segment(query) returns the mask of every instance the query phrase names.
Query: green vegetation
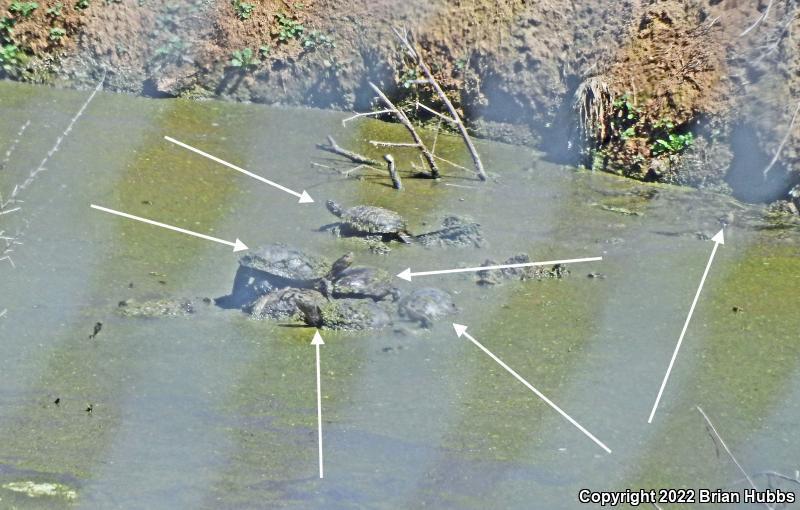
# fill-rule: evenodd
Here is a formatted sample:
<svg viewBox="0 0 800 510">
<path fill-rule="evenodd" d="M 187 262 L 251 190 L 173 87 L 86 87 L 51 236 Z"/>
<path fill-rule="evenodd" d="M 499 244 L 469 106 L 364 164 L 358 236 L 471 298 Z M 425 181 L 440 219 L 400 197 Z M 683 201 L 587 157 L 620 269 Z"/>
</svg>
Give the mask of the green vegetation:
<svg viewBox="0 0 800 510">
<path fill-rule="evenodd" d="M 90 5 L 90 0 L 78 0 L 75 5 L 76 8 L 80 10 L 84 10 L 88 8 Z"/>
<path fill-rule="evenodd" d="M 676 154 L 681 152 L 693 144 L 694 138 L 692 132 L 682 134 L 670 133 L 666 139 L 660 138 L 656 140 L 652 148 L 653 155 L 668 153 Z"/>
<path fill-rule="evenodd" d="M 259 49 L 259 53 L 262 59 L 263 58 L 267 58 L 270 54 L 272 49 L 270 45 L 262 45 Z"/>
<path fill-rule="evenodd" d="M 50 28 L 49 35 L 49 39 L 54 42 L 59 42 L 66 34 L 66 30 L 58 27 Z"/>
<path fill-rule="evenodd" d="M 237 16 L 240 20 L 246 20 L 251 18 L 254 9 L 254 5 L 250 3 L 239 0 L 232 0 L 232 4 L 235 12 Z"/>
<path fill-rule="evenodd" d="M 301 37 L 305 30 L 305 27 L 298 21 L 286 16 L 282 13 L 277 13 L 276 17 L 279 29 L 278 38 L 279 41 L 285 43 L 293 39 Z"/>
<path fill-rule="evenodd" d="M 46 14 L 50 16 L 56 17 L 60 17 L 62 13 L 63 5 L 63 4 L 59 2 L 54 5 L 46 10 Z"/>
<path fill-rule="evenodd" d="M 236 67 L 246 71 L 255 67 L 260 63 L 254 54 L 253 50 L 249 48 L 246 48 L 234 51 L 232 54 L 232 58 L 230 62 L 231 67 Z"/>
<path fill-rule="evenodd" d="M 34 2 L 19 2 L 15 1 L 8 7 L 8 11 L 14 14 L 18 14 L 24 17 L 28 17 L 39 7 L 38 3 Z"/>
<path fill-rule="evenodd" d="M 304 49 L 312 50 L 319 47 L 327 49 L 331 49 L 335 48 L 335 43 L 331 37 L 324 33 L 315 30 L 308 33 L 308 35 L 303 38 L 301 43 Z"/>
<path fill-rule="evenodd" d="M 652 151 L 653 155 L 670 154 L 676 154 L 681 152 L 693 144 L 694 138 L 692 132 L 682 133 L 677 133 L 675 124 L 667 118 L 657 120 L 653 125 L 654 133 L 654 141 L 652 145 Z"/>
<path fill-rule="evenodd" d="M 16 68 L 23 64 L 24 56 L 17 46 L 13 44 L 6 44 L 0 48 L 0 66 L 5 71 L 9 73 L 14 72 Z"/>
<path fill-rule="evenodd" d="M 184 52 L 186 45 L 182 39 L 178 36 L 174 35 L 163 45 L 157 48 L 154 53 L 155 58 L 174 57 L 178 57 Z"/>
</svg>

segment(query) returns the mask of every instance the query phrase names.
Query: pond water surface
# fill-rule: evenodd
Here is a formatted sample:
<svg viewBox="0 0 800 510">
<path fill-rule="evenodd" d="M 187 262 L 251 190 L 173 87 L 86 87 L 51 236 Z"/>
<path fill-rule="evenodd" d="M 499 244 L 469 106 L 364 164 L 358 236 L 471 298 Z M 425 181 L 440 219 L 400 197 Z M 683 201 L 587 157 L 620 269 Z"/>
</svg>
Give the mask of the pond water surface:
<svg viewBox="0 0 800 510">
<path fill-rule="evenodd" d="M 578 489 L 742 488 L 742 474 L 713 440 L 696 406 L 704 409 L 748 474 L 772 470 L 792 475 L 800 468 L 800 342 L 800 243 L 798 226 L 785 219 L 762 220 L 764 210 L 717 195 L 673 187 L 648 185 L 550 164 L 529 149 L 481 141 L 477 144 L 492 180 L 483 184 L 461 169 L 445 166 L 441 182 L 407 177 L 418 158 L 413 152 L 396 152 L 407 190 L 397 193 L 381 170 L 367 170 L 359 180 L 335 172 L 352 166 L 314 147 L 332 133 L 342 145 L 380 158 L 368 139 L 406 141 L 401 127 L 368 119 L 341 126 L 342 113 L 214 102 L 151 100 L 100 93 L 20 198 L 21 210 L 0 216 L 0 230 L 17 240 L 11 260 L 0 260 L 0 502 L 3 508 L 465 508 L 578 508 Z M 355 249 L 358 263 L 383 267 L 392 273 L 472 266 L 526 252 L 538 260 L 603 256 L 604 261 L 571 265 L 568 278 L 479 287 L 470 273 L 396 281 L 403 291 L 430 284 L 453 292 L 461 313 L 425 331 L 410 324 L 367 333 L 325 331 L 321 350 L 325 479 L 318 479 L 313 329 L 252 320 L 237 310 L 207 310 L 188 319 L 129 319 L 116 314 L 120 300 L 223 295 L 230 290 L 239 257 L 228 247 L 90 210 L 90 202 L 224 239 L 240 238 L 251 247 L 281 241 L 334 258 Z M 89 94 L 0 82 L 0 155 L 14 148 L 0 172 L 0 191 L 6 196 L 36 168 Z M 328 197 L 346 204 L 380 204 L 403 213 L 415 233 L 434 229 L 447 214 L 469 215 L 481 224 L 488 244 L 485 248 L 431 248 L 393 243 L 389 255 L 372 254 L 363 244 L 318 231 L 334 219 L 323 206 Z M 713 245 L 708 239 L 725 224 L 726 230 L 653 424 L 646 421 Z M 466 339 L 456 337 L 451 322 L 466 324 L 474 337 L 611 448 L 607 454 Z M 313 197 L 314 204 L 297 205 L 296 198 L 163 141 L 171 136 Z M 76 499 L 13 492 L 7 484 L 22 481 L 60 483 L 76 491 Z M 436 153 L 468 168 L 471 163 L 458 138 L 441 134 Z M 15 147 L 12 140 L 28 120 L 29 125 Z M 90 339 L 95 322 L 103 329 Z"/>
</svg>

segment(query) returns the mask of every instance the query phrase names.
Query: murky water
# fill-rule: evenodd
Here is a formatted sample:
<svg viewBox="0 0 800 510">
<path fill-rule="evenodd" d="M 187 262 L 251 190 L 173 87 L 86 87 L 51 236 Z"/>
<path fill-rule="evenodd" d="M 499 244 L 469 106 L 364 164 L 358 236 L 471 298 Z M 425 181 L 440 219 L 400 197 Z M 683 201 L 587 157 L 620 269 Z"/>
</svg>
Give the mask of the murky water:
<svg viewBox="0 0 800 510">
<path fill-rule="evenodd" d="M 73 501 L 0 489 L 1 506 L 21 508 L 331 508 L 577 508 L 578 489 L 671 488 L 743 488 L 741 473 L 712 439 L 696 406 L 703 407 L 741 464 L 752 474 L 772 470 L 794 476 L 800 454 L 796 431 L 800 420 L 800 313 L 800 236 L 796 225 L 760 219 L 761 211 L 726 198 L 678 188 L 648 186 L 549 164 L 527 149 L 491 143 L 478 144 L 493 182 L 482 184 L 465 171 L 447 166 L 442 182 L 405 178 L 406 192 L 395 192 L 383 172 L 369 170 L 360 181 L 335 172 L 352 166 L 314 148 L 332 133 L 342 145 L 379 157 L 367 139 L 406 140 L 399 127 L 368 120 L 342 128 L 340 113 L 206 102 L 156 101 L 100 93 L 22 198 L 21 210 L 0 216 L 0 230 L 21 235 L 10 260 L 1 261 L 0 328 L 0 485 L 27 480 L 65 484 L 78 494 Z M 470 266 L 528 251 L 535 260 L 603 256 L 602 262 L 571 266 L 569 278 L 478 287 L 470 275 L 431 276 L 397 284 L 406 289 L 433 284 L 453 292 L 462 312 L 452 320 L 469 326 L 470 333 L 612 449 L 608 455 L 467 340 L 456 338 L 449 320 L 418 332 L 326 333 L 321 355 L 326 478 L 318 480 L 314 359 L 311 329 L 251 321 L 237 311 L 209 310 L 190 319 L 132 320 L 115 315 L 118 301 L 130 298 L 224 295 L 229 291 L 238 262 L 231 248 L 90 210 L 90 202 L 225 239 L 241 238 L 251 247 L 278 240 L 334 257 L 354 248 L 358 263 L 381 266 L 393 272 Z M 317 229 L 335 219 L 323 207 L 329 197 L 347 204 L 372 203 L 401 211 L 417 233 L 432 229 L 448 214 L 470 215 L 482 224 L 489 243 L 484 249 L 439 249 L 394 245 L 389 255 L 374 255 L 356 241 L 338 239 Z M 4 197 L 37 166 L 88 94 L 3 83 L 0 87 L 0 156 L 8 150 L 22 124 L 31 121 L 0 174 Z M 713 244 L 701 238 L 718 232 L 721 219 L 729 224 L 653 424 L 646 421 Z M 298 206 L 295 198 L 165 142 L 164 135 L 192 144 L 295 190 L 307 190 L 317 202 Z M 469 168 L 469 159 L 456 137 L 439 135 L 436 153 Z M 420 164 L 412 152 L 396 152 L 402 171 Z M 104 326 L 90 339 L 96 321 Z"/>
</svg>

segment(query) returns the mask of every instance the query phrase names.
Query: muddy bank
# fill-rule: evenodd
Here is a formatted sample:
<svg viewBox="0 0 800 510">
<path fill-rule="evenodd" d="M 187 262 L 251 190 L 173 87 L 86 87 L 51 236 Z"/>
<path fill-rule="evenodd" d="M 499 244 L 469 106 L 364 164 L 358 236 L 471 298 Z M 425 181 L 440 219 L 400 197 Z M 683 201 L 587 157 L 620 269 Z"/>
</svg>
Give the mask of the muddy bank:
<svg viewBox="0 0 800 510">
<path fill-rule="evenodd" d="M 37 3 L 1 1 L 4 76 L 76 88 L 93 84 L 104 74 L 107 89 L 153 96 L 221 97 L 233 100 L 303 105 L 350 110 L 368 110 L 375 105 L 368 81 L 377 82 L 399 105 L 412 106 L 416 100 L 435 104 L 430 92 L 414 83 L 420 72 L 403 53 L 390 28 L 409 29 L 444 89 L 478 135 L 539 147 L 555 161 L 577 163 L 643 180 L 668 182 L 727 191 L 745 200 L 767 202 L 784 198 L 778 209 L 796 211 L 790 190 L 800 182 L 800 127 L 794 121 L 800 81 L 798 48 L 792 41 L 797 8 L 791 0 L 764 2 L 665 0 L 626 0 L 611 7 L 599 0 L 544 1 L 527 4 L 516 2 L 370 2 L 365 0 L 289 2 L 275 0 L 249 1 L 83 0 L 73 4 L 51 1 Z"/>
</svg>

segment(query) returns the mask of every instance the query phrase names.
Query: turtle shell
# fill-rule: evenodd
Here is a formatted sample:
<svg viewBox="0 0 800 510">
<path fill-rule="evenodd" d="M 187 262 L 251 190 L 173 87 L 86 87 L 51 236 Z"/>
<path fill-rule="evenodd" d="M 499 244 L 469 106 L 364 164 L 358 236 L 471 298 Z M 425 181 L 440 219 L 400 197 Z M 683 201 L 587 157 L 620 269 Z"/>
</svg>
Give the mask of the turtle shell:
<svg viewBox="0 0 800 510">
<path fill-rule="evenodd" d="M 351 267 L 341 272 L 333 283 L 332 290 L 333 296 L 338 298 L 342 297 L 369 298 L 376 300 L 382 299 L 392 292 L 391 279 L 387 272 L 373 267 Z"/>
<path fill-rule="evenodd" d="M 433 287 L 429 287 L 416 290 L 402 299 L 399 304 L 399 309 L 400 315 L 413 321 L 419 321 L 424 325 L 428 325 L 437 319 L 458 312 L 458 308 L 449 293 Z"/>
<path fill-rule="evenodd" d="M 389 234 L 401 232 L 406 229 L 406 221 L 396 212 L 380 207 L 374 206 L 360 205 L 349 208 L 342 213 L 341 219 L 347 226 L 358 232 L 374 234 Z"/>
<path fill-rule="evenodd" d="M 331 265 L 326 259 L 283 244 L 269 244 L 252 251 L 240 258 L 239 265 L 283 279 L 288 284 L 309 284 L 325 276 L 331 270 Z"/>
</svg>

